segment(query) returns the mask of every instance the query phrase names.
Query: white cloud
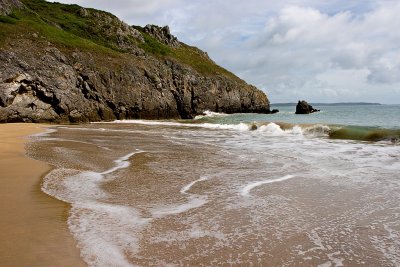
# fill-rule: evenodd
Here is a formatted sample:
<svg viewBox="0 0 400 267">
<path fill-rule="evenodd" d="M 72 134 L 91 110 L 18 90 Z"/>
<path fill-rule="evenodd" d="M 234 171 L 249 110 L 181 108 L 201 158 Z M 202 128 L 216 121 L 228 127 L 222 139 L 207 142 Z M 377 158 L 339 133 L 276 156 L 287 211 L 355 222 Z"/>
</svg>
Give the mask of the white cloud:
<svg viewBox="0 0 400 267">
<path fill-rule="evenodd" d="M 95 7 L 112 12 L 131 24 L 144 25 L 148 23 L 163 25 L 170 25 L 171 29 L 181 40 L 206 50 L 215 61 L 267 92 L 272 102 L 296 101 L 300 98 L 312 101 L 365 101 L 393 103 L 400 103 L 400 32 L 397 27 L 400 23 L 400 3 L 395 0 L 384 0 L 378 1 L 340 0 L 330 1 L 308 0 L 267 1 L 249 0 L 245 1 L 233 0 L 229 1 L 217 0 L 212 1 L 198 0 L 117 0 L 111 3 L 104 0 L 97 1 L 83 0 L 65 0 L 85 6 Z"/>
</svg>

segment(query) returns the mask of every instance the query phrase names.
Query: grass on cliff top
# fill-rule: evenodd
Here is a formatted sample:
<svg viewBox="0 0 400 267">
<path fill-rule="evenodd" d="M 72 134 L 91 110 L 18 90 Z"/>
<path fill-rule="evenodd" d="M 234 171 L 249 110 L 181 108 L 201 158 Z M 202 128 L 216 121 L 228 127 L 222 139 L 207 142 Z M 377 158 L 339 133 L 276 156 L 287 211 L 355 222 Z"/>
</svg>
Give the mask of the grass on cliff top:
<svg viewBox="0 0 400 267">
<path fill-rule="evenodd" d="M 213 62 L 209 59 L 204 56 L 197 48 L 186 45 L 182 45 L 182 46 L 174 50 L 174 57 L 181 62 L 187 65 L 191 66 L 198 71 L 203 74 L 221 74 L 233 79 L 240 81 L 240 79 L 232 73 L 221 67 Z"/>
<path fill-rule="evenodd" d="M 72 51 L 76 49 L 89 52 L 102 53 L 108 56 L 117 54 L 117 52 L 109 46 L 103 45 L 90 38 L 82 38 L 72 31 L 63 29 L 56 23 L 47 19 L 35 11 L 28 9 L 24 9 L 20 10 L 15 10 L 8 16 L 0 16 L 0 46 L 4 45 L 7 38 L 11 40 L 14 39 L 24 38 L 33 39 L 33 35 L 36 34 L 40 37 L 39 41 L 49 41 L 60 48 Z M 81 23 L 71 23 L 78 29 L 81 25 Z M 30 0 L 33 2 L 45 2 L 40 0 Z M 73 21 L 71 18 L 65 20 Z M 50 16 L 51 12 L 46 16 Z M 68 14 L 64 17 L 67 18 Z"/>
<path fill-rule="evenodd" d="M 144 30 L 140 27 L 135 26 L 135 28 L 141 32 L 146 42 L 138 45 L 145 51 L 160 58 L 171 58 L 177 60 L 177 61 L 190 66 L 196 70 L 200 73 L 204 75 L 211 75 L 220 74 L 224 75 L 228 77 L 239 81 L 240 79 L 236 76 L 230 72 L 214 63 L 201 52 L 198 48 L 189 46 L 184 44 L 177 48 L 172 48 L 160 42 L 153 37 L 143 31 Z"/>
<path fill-rule="evenodd" d="M 28 9 L 34 13 L 40 18 L 41 22 L 62 30 L 63 31 L 72 34 L 70 38 L 82 38 L 93 42 L 97 44 L 114 50 L 120 51 L 114 43 L 116 40 L 106 36 L 103 33 L 104 29 L 98 26 L 96 19 L 92 14 L 102 14 L 114 17 L 113 15 L 106 12 L 94 10 L 95 9 L 85 9 L 90 12 L 88 16 L 82 16 L 80 13 L 82 7 L 74 4 L 70 5 L 58 3 L 50 3 L 43 0 L 23 0 Z M 64 39 L 65 43 L 69 44 L 69 38 Z"/>
<path fill-rule="evenodd" d="M 0 16 L 0 46 L 4 44 L 6 38 L 17 38 L 22 35 L 27 36 L 32 36 L 34 32 L 56 45 L 66 49 L 73 50 L 77 49 L 98 54 L 103 52 L 109 56 L 116 56 L 124 53 L 116 45 L 116 37 L 103 34 L 104 29 L 99 27 L 96 20 L 100 19 L 104 15 L 114 18 L 117 18 L 109 13 L 92 9 L 87 9 L 91 15 L 83 17 L 80 13 L 82 8 L 77 5 L 70 5 L 58 3 L 52 3 L 41 0 L 21 0 L 28 9 L 16 10 L 8 16 Z M 178 48 L 172 48 L 160 42 L 148 34 L 143 32 L 142 27 L 134 27 L 141 32 L 144 38 L 145 42 L 136 44 L 147 53 L 159 58 L 170 58 L 187 65 L 204 75 L 212 75 L 221 74 L 236 80 L 240 80 L 238 77 L 221 67 L 217 65 L 202 54 L 197 48 L 184 45 Z"/>
</svg>

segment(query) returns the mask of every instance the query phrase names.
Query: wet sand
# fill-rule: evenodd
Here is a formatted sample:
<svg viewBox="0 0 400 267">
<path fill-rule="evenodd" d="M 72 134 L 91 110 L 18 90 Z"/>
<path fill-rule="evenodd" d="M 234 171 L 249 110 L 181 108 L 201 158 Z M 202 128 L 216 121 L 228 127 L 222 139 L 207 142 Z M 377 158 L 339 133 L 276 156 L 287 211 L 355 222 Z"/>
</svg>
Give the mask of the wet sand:
<svg viewBox="0 0 400 267">
<path fill-rule="evenodd" d="M 43 193 L 40 188 L 41 178 L 51 169 L 49 165 L 29 158 L 25 154 L 24 145 L 28 140 L 26 136 L 44 131 L 46 126 L 35 124 L 0 124 L 0 255 L 0 265 L 4 267 L 13 266 L 23 267 L 28 266 L 32 267 L 37 266 L 45 267 L 50 266 L 86 266 L 80 257 L 75 242 L 69 232 L 66 221 L 70 206 Z"/>
</svg>

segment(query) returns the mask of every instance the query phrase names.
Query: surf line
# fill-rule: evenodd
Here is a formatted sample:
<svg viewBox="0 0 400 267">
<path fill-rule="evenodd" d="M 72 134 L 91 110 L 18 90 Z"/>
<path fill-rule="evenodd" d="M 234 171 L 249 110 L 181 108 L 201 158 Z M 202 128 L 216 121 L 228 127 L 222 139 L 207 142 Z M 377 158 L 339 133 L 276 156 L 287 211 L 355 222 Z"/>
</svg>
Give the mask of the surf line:
<svg viewBox="0 0 400 267">
<path fill-rule="evenodd" d="M 128 154 L 116 160 L 114 160 L 115 166 L 103 172 L 99 173 L 101 175 L 106 175 L 114 172 L 120 169 L 122 169 L 126 168 L 130 166 L 130 162 L 128 160 L 133 156 L 140 153 L 143 153 L 144 151 L 137 149 L 135 150 L 137 151 Z"/>
<path fill-rule="evenodd" d="M 203 176 L 198 179 L 188 184 L 181 188 L 180 193 L 186 195 L 187 195 L 187 202 L 182 204 L 174 205 L 170 205 L 153 209 L 151 213 L 154 218 L 161 218 L 165 216 L 180 214 L 188 211 L 202 206 L 208 202 L 208 197 L 206 196 L 188 193 L 192 186 L 199 182 L 205 181 L 210 178 L 207 176 Z"/>
<path fill-rule="evenodd" d="M 190 188 L 194 185 L 199 182 L 208 180 L 208 177 L 206 176 L 204 176 L 190 183 L 183 187 L 180 191 L 180 193 L 188 195 L 186 194 L 190 194 L 186 192 L 191 189 Z"/>
<path fill-rule="evenodd" d="M 295 177 L 294 175 L 287 175 L 279 178 L 266 180 L 252 183 L 246 186 L 242 189 L 240 194 L 243 196 L 248 196 L 251 190 L 256 187 L 266 184 L 274 183 L 276 182 L 280 182 L 291 179 Z"/>
</svg>

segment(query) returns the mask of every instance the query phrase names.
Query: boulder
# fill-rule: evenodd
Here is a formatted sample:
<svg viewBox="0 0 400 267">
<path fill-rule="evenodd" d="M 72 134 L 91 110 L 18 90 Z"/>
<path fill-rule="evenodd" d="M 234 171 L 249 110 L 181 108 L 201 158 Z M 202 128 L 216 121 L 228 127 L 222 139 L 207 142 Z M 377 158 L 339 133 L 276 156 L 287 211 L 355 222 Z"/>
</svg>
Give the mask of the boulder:
<svg viewBox="0 0 400 267">
<path fill-rule="evenodd" d="M 308 114 L 320 111 L 321 110 L 315 109 L 309 104 L 307 102 L 303 100 L 301 101 L 299 100 L 297 105 L 296 108 L 296 114 Z"/>
</svg>

